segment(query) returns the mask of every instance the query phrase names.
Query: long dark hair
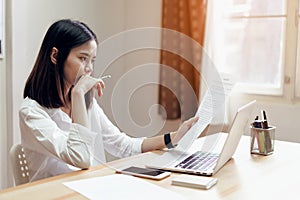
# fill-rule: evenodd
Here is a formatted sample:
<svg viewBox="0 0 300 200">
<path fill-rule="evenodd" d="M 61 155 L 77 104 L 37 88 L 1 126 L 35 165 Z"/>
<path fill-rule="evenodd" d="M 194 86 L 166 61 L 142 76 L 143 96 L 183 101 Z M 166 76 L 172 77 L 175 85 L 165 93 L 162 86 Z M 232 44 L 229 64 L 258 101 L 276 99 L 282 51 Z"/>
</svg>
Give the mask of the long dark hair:
<svg viewBox="0 0 300 200">
<path fill-rule="evenodd" d="M 98 45 L 98 41 L 96 35 L 87 25 L 82 22 L 68 19 L 63 19 L 52 24 L 49 28 L 45 36 L 33 68 L 26 82 L 26 83 L 23 95 L 24 98 L 28 97 L 37 101 L 41 105 L 47 108 L 58 108 L 65 105 L 66 101 L 64 93 L 65 91 L 64 64 L 71 50 L 72 49 L 81 45 L 91 40 L 95 40 Z M 50 57 L 53 47 L 58 49 L 56 60 L 56 65 L 51 61 Z"/>
</svg>

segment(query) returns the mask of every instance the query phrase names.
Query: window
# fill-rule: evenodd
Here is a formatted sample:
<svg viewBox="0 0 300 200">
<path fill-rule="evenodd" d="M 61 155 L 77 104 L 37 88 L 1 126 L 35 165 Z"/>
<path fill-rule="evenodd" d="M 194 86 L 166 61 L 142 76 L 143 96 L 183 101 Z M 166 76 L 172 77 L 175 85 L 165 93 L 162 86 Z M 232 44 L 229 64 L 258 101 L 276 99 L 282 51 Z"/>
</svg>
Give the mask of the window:
<svg viewBox="0 0 300 200">
<path fill-rule="evenodd" d="M 293 34 L 294 30 L 293 27 L 295 23 L 291 22 L 295 19 L 295 8 L 298 8 L 296 0 L 291 1 L 281 0 L 225 0 L 221 1 L 213 0 L 208 2 L 208 9 L 207 44 L 208 53 L 219 70 L 235 75 L 238 85 L 238 89 L 245 93 L 269 95 L 285 95 L 286 91 L 285 85 L 290 83 L 289 90 L 295 85 L 293 81 L 292 72 L 295 68 L 295 64 L 286 62 L 287 59 L 296 60 L 295 53 L 289 51 L 297 51 L 292 45 L 296 43 L 297 38 Z M 298 94 L 300 98 L 300 86 L 296 87 Z M 299 75 L 297 81 L 299 86 L 300 80 Z M 300 74 L 300 69 L 296 72 Z"/>
</svg>

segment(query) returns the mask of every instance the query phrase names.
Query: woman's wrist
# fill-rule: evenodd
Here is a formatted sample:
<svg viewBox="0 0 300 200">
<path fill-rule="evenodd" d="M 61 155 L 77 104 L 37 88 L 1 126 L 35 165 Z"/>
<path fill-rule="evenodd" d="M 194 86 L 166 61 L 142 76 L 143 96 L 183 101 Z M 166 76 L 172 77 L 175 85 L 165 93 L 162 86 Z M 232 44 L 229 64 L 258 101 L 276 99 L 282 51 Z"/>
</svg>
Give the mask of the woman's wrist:
<svg viewBox="0 0 300 200">
<path fill-rule="evenodd" d="M 71 96 L 74 97 L 84 96 L 84 91 L 80 88 L 76 88 L 74 87 L 71 92 Z"/>
<path fill-rule="evenodd" d="M 84 95 L 82 92 L 82 90 L 75 90 L 77 91 L 72 90 L 71 96 L 72 112 L 72 121 L 88 128 L 89 128 L 89 125 L 88 120 L 86 107 Z"/>
<path fill-rule="evenodd" d="M 177 145 L 177 141 L 175 144 L 174 139 L 174 138 L 176 134 L 176 132 L 168 132 L 170 133 L 166 133 L 164 136 L 164 140 L 165 146 L 169 149 L 175 148 Z"/>
</svg>

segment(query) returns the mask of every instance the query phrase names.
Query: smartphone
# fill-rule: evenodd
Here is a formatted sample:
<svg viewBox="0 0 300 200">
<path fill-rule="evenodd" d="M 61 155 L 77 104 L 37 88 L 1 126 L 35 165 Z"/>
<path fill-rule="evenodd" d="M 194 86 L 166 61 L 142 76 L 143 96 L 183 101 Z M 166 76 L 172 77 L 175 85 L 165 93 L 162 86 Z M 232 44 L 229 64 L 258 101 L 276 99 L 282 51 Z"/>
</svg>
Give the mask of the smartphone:
<svg viewBox="0 0 300 200">
<path fill-rule="evenodd" d="M 123 169 L 115 171 L 118 173 L 119 173 L 136 176 L 139 177 L 152 179 L 159 180 L 167 177 L 170 176 L 171 172 L 168 172 L 160 170 L 155 169 L 145 168 L 133 166 L 129 167 Z"/>
</svg>

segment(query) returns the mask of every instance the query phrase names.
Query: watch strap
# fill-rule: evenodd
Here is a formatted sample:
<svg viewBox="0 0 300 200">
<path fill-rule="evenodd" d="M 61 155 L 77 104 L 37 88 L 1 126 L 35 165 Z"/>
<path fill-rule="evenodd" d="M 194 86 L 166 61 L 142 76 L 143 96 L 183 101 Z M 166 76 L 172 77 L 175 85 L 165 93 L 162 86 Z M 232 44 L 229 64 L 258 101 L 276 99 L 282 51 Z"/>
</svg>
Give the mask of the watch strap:
<svg viewBox="0 0 300 200">
<path fill-rule="evenodd" d="M 175 145 L 173 145 L 171 139 L 170 133 L 166 133 L 164 136 L 164 142 L 166 146 L 168 149 L 172 149 L 173 148 L 177 146 Z"/>
</svg>

